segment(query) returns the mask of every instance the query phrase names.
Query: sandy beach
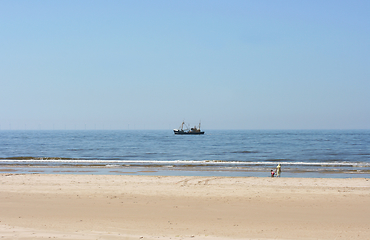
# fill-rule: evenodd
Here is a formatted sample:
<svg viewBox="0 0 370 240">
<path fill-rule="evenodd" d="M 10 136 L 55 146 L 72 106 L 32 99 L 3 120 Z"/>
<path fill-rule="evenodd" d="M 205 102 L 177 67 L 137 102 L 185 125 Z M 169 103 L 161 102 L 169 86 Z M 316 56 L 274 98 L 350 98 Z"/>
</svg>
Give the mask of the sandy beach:
<svg viewBox="0 0 370 240">
<path fill-rule="evenodd" d="M 0 174 L 0 239 L 148 239 L 152 240 L 157 239 L 369 239 L 370 231 L 370 181 L 366 178 L 339 179 L 300 178 L 187 177 L 106 175 L 77 175 L 21 174 Z"/>
</svg>

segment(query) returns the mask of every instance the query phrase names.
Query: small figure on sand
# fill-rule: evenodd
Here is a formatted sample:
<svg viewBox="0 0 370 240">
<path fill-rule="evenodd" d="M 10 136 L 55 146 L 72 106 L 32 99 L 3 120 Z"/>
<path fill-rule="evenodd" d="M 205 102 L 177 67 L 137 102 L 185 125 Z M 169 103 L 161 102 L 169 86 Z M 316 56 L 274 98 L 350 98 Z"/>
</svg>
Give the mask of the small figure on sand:
<svg viewBox="0 0 370 240">
<path fill-rule="evenodd" d="M 274 177 L 275 175 L 275 173 L 272 169 L 271 171 L 271 177 Z"/>
<path fill-rule="evenodd" d="M 276 169 L 276 177 L 280 177 L 281 175 L 281 164 L 278 164 L 277 168 Z"/>
</svg>

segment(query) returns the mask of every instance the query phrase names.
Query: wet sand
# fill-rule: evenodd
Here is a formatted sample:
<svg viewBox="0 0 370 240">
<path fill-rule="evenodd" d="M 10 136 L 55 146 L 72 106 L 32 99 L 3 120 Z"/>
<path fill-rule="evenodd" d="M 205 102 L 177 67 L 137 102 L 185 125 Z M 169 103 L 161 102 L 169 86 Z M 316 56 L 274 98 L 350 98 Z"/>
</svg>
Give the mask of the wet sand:
<svg viewBox="0 0 370 240">
<path fill-rule="evenodd" d="M 232 239 L 369 239 L 370 231 L 370 180 L 365 178 L 342 179 L 298 178 L 208 177 L 105 175 L 50 174 L 11 174 L 0 174 L 0 239 L 105 239 L 109 240 L 122 239 Z"/>
</svg>

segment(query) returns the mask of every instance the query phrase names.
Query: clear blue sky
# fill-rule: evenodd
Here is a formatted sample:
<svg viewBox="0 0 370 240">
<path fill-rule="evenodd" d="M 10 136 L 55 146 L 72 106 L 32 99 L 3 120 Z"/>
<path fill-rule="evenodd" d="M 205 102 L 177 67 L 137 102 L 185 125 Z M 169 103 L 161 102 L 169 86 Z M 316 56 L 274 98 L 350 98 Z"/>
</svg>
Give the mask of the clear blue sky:
<svg viewBox="0 0 370 240">
<path fill-rule="evenodd" d="M 291 0 L 219 1 L 215 0 L 165 1 L 26 1 L 2 0 L 0 4 L 0 129 L 168 129 L 177 128 L 183 120 L 193 125 L 201 120 L 203 129 L 370 129 L 370 1 L 313 0 L 301 1 Z"/>
</svg>

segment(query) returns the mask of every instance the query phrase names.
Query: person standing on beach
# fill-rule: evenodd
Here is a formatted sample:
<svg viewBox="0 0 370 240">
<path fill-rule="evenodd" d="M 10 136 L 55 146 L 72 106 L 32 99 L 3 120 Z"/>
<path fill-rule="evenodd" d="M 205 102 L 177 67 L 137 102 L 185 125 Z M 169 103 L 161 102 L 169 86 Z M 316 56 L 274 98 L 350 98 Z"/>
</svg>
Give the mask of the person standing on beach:
<svg viewBox="0 0 370 240">
<path fill-rule="evenodd" d="M 280 177 L 281 173 L 281 164 L 278 164 L 277 168 L 276 169 L 277 177 Z"/>
</svg>

